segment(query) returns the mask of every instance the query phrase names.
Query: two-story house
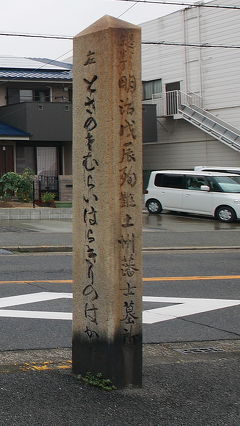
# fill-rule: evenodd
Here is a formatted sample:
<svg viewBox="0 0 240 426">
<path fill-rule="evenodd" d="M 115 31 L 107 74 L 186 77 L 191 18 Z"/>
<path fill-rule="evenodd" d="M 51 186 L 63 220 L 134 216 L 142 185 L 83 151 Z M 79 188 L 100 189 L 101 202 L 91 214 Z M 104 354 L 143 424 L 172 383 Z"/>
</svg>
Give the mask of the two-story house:
<svg viewBox="0 0 240 426">
<path fill-rule="evenodd" d="M 71 200 L 72 188 L 72 64 L 47 59 L 0 56 L 0 176 L 9 171 L 20 173 L 26 168 L 32 169 L 41 185 L 41 189 L 47 189 L 57 193 L 57 197 L 64 201 Z M 156 138 L 156 105 L 143 105 L 143 142 L 154 142 Z"/>
<path fill-rule="evenodd" d="M 63 182 L 68 181 L 68 176 L 72 174 L 72 65 L 67 63 L 54 61 L 47 59 L 25 58 L 5 56 L 0 56 L 0 176 L 9 171 L 15 171 L 20 173 L 26 168 L 32 169 L 36 175 L 41 177 L 43 183 L 45 177 L 49 179 L 48 188 L 57 190 L 59 179 Z M 71 193 L 71 184 L 68 190 L 64 190 L 64 197 L 68 199 L 67 192 Z"/>
<path fill-rule="evenodd" d="M 154 142 L 144 143 L 144 167 L 146 174 L 149 170 L 168 169 L 191 169 L 196 165 L 225 166 L 240 166 L 240 48 L 240 10 L 226 7 L 233 6 L 239 6 L 239 0 L 215 0 L 207 3 L 212 6 L 220 4 L 226 8 L 205 7 L 200 2 L 196 3 L 196 7 L 189 7 L 151 21 L 142 24 L 142 60 L 144 88 L 144 103 L 157 104 L 157 114 L 158 136 Z M 152 42 L 157 44 L 145 44 L 143 42 Z"/>
</svg>

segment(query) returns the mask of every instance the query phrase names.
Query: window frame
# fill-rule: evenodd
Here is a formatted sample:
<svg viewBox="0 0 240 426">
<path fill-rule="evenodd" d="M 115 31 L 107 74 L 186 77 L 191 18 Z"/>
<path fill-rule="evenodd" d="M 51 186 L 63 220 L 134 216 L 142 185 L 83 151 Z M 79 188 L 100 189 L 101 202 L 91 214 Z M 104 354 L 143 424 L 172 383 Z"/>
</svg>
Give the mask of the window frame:
<svg viewBox="0 0 240 426">
<path fill-rule="evenodd" d="M 142 82 L 143 88 L 143 100 L 151 100 L 153 95 L 158 93 L 162 93 L 162 79 L 156 79 L 152 80 L 144 81 Z M 157 89 L 153 87 L 157 85 L 158 83 L 160 86 L 160 90 L 155 90 Z M 147 92 L 147 86 L 149 86 L 149 90 L 148 88 L 149 94 L 145 93 Z"/>
</svg>

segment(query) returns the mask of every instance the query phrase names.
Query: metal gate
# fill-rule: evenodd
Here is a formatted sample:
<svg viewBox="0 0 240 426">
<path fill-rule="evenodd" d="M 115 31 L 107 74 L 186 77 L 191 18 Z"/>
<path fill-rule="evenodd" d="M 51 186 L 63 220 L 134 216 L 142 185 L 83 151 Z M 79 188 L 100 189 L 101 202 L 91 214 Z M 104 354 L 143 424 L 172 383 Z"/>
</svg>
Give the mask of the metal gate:
<svg viewBox="0 0 240 426">
<path fill-rule="evenodd" d="M 39 175 L 34 178 L 33 185 L 33 202 L 36 201 L 41 201 L 42 194 L 49 192 L 55 194 L 55 200 L 59 200 L 59 184 L 58 177 L 56 176 L 51 176 Z"/>
</svg>

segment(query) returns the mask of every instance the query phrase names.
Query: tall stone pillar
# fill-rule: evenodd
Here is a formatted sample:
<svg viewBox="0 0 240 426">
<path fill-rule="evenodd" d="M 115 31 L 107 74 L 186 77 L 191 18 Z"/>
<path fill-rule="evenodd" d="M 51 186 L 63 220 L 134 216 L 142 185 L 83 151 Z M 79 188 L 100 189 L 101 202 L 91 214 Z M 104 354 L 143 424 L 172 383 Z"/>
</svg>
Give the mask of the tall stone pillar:
<svg viewBox="0 0 240 426">
<path fill-rule="evenodd" d="M 133 386 L 142 386 L 142 285 L 141 236 L 142 186 L 142 99 L 140 54 L 141 44 L 141 33 L 139 27 L 109 16 L 104 16 L 74 38 L 73 116 L 74 124 L 73 164 L 74 176 L 74 211 L 73 234 L 74 256 L 73 321 L 73 372 L 77 374 L 100 373 L 118 387 Z"/>
</svg>

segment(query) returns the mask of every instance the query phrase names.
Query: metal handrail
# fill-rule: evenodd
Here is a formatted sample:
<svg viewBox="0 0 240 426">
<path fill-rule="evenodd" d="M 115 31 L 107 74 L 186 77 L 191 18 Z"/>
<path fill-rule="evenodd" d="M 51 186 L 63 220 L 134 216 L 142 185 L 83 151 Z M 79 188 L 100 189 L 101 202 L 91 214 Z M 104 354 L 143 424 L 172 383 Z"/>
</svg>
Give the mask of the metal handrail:
<svg viewBox="0 0 240 426">
<path fill-rule="evenodd" d="M 186 93 L 179 90 L 157 93 L 152 94 L 151 100 L 144 100 L 144 103 L 156 104 L 157 108 L 157 116 L 170 116 L 178 114 L 179 110 L 182 105 L 192 106 L 193 105 L 202 108 L 202 97 L 195 93 L 191 92 Z"/>
<path fill-rule="evenodd" d="M 177 114 L 179 110 L 182 105 L 192 106 L 193 105 L 202 108 L 202 98 L 198 95 L 197 94 L 192 92 L 186 93 L 179 90 L 175 90 L 173 91 L 165 92 L 164 94 L 165 100 L 164 105 L 165 103 L 165 114 L 163 115 L 170 116 Z"/>
</svg>

